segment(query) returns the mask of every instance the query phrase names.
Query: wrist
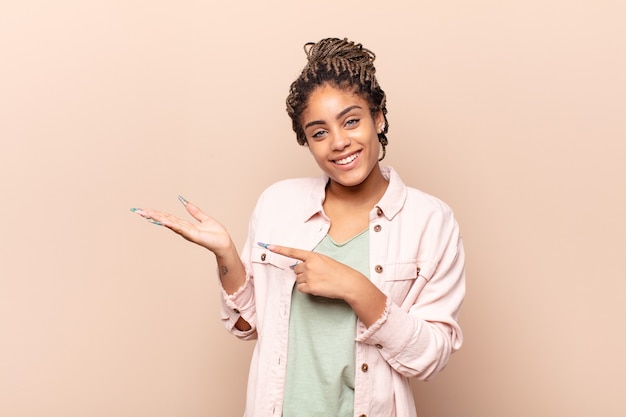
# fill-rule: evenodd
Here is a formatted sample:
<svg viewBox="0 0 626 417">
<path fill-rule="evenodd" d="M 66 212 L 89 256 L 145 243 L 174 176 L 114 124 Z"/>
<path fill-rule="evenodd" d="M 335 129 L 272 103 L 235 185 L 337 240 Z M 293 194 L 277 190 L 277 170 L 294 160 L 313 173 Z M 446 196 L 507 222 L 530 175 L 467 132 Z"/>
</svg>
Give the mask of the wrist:
<svg viewBox="0 0 626 417">
<path fill-rule="evenodd" d="M 361 321 L 368 327 L 378 320 L 382 315 L 386 306 L 387 296 L 379 289 L 366 277 L 360 274 L 360 278 L 346 295 L 344 299 L 351 307 L 355 312 Z"/>
<path fill-rule="evenodd" d="M 234 256 L 238 258 L 240 258 L 239 257 L 236 246 L 232 240 L 229 240 L 229 241 L 228 245 L 221 249 L 217 249 L 213 251 L 213 252 L 218 260 L 218 261 L 223 260 L 227 260 L 233 257 Z"/>
</svg>

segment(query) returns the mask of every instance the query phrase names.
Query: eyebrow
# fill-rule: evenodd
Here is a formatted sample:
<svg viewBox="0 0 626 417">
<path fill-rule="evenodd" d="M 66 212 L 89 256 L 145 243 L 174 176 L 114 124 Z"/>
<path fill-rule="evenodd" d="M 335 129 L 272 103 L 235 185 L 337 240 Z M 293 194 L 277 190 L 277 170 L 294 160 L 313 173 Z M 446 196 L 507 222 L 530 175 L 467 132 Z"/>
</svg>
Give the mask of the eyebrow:
<svg viewBox="0 0 626 417">
<path fill-rule="evenodd" d="M 337 121 L 339 119 L 349 112 L 356 108 L 357 109 L 362 109 L 362 107 L 357 105 L 352 105 L 341 111 L 336 117 Z M 304 130 L 311 126 L 316 125 L 322 124 L 326 123 L 322 120 L 315 120 L 317 121 L 312 121 L 308 123 L 304 126 Z"/>
</svg>

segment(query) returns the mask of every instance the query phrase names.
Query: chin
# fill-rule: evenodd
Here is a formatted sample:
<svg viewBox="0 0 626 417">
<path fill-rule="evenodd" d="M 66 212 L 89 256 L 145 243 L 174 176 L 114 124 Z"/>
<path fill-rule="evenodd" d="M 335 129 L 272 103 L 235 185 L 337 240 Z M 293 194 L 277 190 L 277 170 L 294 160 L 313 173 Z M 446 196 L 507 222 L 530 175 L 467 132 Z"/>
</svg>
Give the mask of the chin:
<svg viewBox="0 0 626 417">
<path fill-rule="evenodd" d="M 368 177 L 364 175 L 353 175 L 347 174 L 349 175 L 337 175 L 331 176 L 331 179 L 338 184 L 345 187 L 353 187 L 361 185 Z"/>
</svg>

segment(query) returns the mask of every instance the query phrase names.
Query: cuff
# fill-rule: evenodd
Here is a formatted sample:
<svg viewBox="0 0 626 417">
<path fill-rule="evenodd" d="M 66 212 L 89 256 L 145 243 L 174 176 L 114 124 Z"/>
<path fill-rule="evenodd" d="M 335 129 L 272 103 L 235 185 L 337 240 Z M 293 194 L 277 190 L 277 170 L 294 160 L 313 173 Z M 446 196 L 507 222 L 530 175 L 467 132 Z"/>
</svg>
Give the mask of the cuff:
<svg viewBox="0 0 626 417">
<path fill-rule="evenodd" d="M 356 341 L 375 346 L 386 357 L 393 357 L 402 352 L 410 341 L 415 332 L 408 327 L 413 326 L 413 321 L 407 319 L 407 314 L 402 310 L 388 298 L 383 315 L 373 324 L 357 336 Z"/>
</svg>

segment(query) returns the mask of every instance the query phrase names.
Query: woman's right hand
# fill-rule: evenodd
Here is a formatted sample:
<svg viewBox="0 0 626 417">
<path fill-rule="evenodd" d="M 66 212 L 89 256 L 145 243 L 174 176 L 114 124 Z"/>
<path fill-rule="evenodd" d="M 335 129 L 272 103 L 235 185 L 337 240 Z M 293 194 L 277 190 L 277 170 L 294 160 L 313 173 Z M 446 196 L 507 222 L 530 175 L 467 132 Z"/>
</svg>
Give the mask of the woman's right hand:
<svg viewBox="0 0 626 417">
<path fill-rule="evenodd" d="M 180 235 L 187 240 L 197 244 L 211 251 L 217 256 L 224 256 L 234 247 L 230 236 L 225 227 L 215 219 L 206 214 L 196 206 L 179 196 L 179 199 L 189 213 L 198 222 L 192 222 L 186 221 L 166 212 L 150 209 L 144 209 L 134 208 L 130 210 L 136 213 L 155 224 L 163 226 Z"/>
</svg>

